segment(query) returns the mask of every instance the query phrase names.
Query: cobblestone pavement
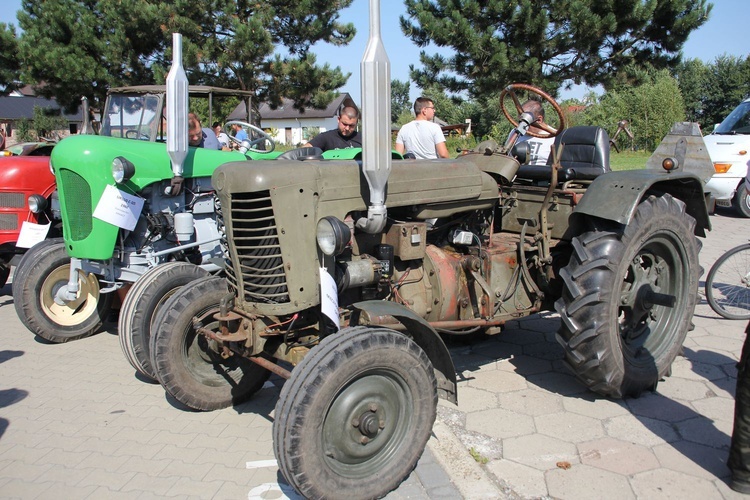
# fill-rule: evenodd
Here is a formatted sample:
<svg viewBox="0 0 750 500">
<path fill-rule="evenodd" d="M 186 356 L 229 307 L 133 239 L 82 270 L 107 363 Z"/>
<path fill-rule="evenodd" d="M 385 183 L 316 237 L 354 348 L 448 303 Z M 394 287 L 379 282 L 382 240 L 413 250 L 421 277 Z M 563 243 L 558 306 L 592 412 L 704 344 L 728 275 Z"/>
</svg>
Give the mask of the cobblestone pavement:
<svg viewBox="0 0 750 500">
<path fill-rule="evenodd" d="M 656 392 L 620 402 L 590 394 L 562 365 L 562 350 L 553 337 L 560 321 L 554 313 L 511 322 L 499 336 L 449 342 L 459 376 L 459 406 L 441 403 L 433 437 L 415 472 L 387 499 L 509 498 L 642 498 L 718 499 L 736 496 L 725 484 L 729 473 L 725 465 L 731 431 L 736 360 L 743 340 L 744 323 L 720 319 L 702 300 L 696 311 L 694 325 L 669 378 L 659 384 Z M 0 322 L 4 325 L 0 339 L 0 498 L 214 498 L 218 499 L 297 498 L 283 482 L 273 459 L 270 424 L 281 381 L 274 378 L 249 402 L 231 409 L 206 413 L 185 411 L 158 386 L 138 379 L 120 351 L 114 323 L 98 336 L 55 346 L 39 342 L 17 321 L 9 285 L 0 290 Z M 700 260 L 706 271 L 724 250 L 746 241 L 750 222 L 726 212 L 711 217 L 714 229 L 705 240 Z"/>
</svg>

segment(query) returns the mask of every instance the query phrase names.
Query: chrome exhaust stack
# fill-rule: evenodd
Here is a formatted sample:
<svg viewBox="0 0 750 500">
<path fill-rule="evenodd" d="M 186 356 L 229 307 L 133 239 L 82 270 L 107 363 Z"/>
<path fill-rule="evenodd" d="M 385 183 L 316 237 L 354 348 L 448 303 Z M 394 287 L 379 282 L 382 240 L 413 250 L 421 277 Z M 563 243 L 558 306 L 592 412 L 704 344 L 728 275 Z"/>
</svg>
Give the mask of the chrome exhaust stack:
<svg viewBox="0 0 750 500">
<path fill-rule="evenodd" d="M 360 67 L 361 81 L 363 141 L 363 173 L 369 185 L 370 199 L 367 216 L 356 221 L 356 226 L 366 232 L 372 234 L 380 233 L 385 227 L 387 216 L 385 201 L 387 182 L 391 171 L 390 90 L 390 63 L 381 39 L 380 20 L 380 0 L 370 0 L 370 30 L 368 42 Z"/>
</svg>

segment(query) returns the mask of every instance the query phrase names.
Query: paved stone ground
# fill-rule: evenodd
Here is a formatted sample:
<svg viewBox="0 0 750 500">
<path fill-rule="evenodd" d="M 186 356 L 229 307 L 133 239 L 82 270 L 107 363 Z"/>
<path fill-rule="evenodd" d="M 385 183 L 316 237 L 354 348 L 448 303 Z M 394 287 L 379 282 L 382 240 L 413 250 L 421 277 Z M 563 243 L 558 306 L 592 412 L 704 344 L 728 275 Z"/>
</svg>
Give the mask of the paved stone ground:
<svg viewBox="0 0 750 500">
<path fill-rule="evenodd" d="M 547 314 L 509 323 L 501 335 L 449 345 L 460 377 L 459 407 L 441 403 L 434 434 L 416 470 L 388 499 L 511 498 L 658 498 L 703 499 L 739 497 L 724 484 L 729 473 L 725 465 L 731 431 L 736 360 L 743 340 L 744 323 L 720 319 L 702 300 L 695 314 L 696 329 L 688 334 L 683 355 L 675 362 L 672 376 L 659 384 L 657 391 L 632 400 L 615 401 L 593 395 L 569 375 L 562 363 L 562 350 L 553 338 L 559 321 L 555 314 Z M 214 498 L 218 499 L 297 498 L 283 482 L 272 458 L 271 423 L 281 380 L 273 379 L 252 401 L 234 408 L 210 413 L 188 412 L 166 397 L 160 386 L 138 380 L 120 351 L 114 325 L 95 337 L 67 344 L 51 345 L 40 343 L 17 320 L 8 284 L 0 294 L 0 498 Z M 724 250 L 746 241 L 750 222 L 723 212 L 711 218 L 715 229 L 704 242 L 700 263 L 707 269 Z"/>
</svg>

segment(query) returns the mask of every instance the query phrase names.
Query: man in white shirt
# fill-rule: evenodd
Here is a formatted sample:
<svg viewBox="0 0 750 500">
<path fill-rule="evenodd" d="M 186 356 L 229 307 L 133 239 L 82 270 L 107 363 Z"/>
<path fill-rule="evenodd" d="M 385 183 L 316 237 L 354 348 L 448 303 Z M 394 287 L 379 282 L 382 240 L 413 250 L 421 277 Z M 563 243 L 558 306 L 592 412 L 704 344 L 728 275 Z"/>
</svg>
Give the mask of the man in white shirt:
<svg viewBox="0 0 750 500">
<path fill-rule="evenodd" d="M 397 136 L 395 148 L 400 154 L 411 153 L 420 159 L 450 158 L 445 142 L 445 138 L 440 126 L 433 121 L 435 116 L 435 109 L 433 101 L 424 97 L 418 97 L 414 104 L 415 120 L 402 126 Z"/>
</svg>

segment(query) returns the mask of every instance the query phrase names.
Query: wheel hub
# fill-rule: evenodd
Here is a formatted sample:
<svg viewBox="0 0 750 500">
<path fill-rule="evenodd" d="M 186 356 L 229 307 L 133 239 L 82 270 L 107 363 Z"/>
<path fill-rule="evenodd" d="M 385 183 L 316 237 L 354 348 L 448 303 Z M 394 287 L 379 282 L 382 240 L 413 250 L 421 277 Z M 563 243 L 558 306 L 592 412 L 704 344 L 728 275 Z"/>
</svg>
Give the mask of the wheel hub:
<svg viewBox="0 0 750 500">
<path fill-rule="evenodd" d="M 377 405 L 371 403 L 369 410 L 361 415 L 359 418 L 353 420 L 353 426 L 357 428 L 362 435 L 362 437 L 367 439 L 368 441 L 360 440 L 361 444 L 366 444 L 369 440 L 377 436 L 378 432 L 385 427 L 385 420 L 381 420 L 377 413 L 378 409 L 379 409 Z"/>
</svg>

